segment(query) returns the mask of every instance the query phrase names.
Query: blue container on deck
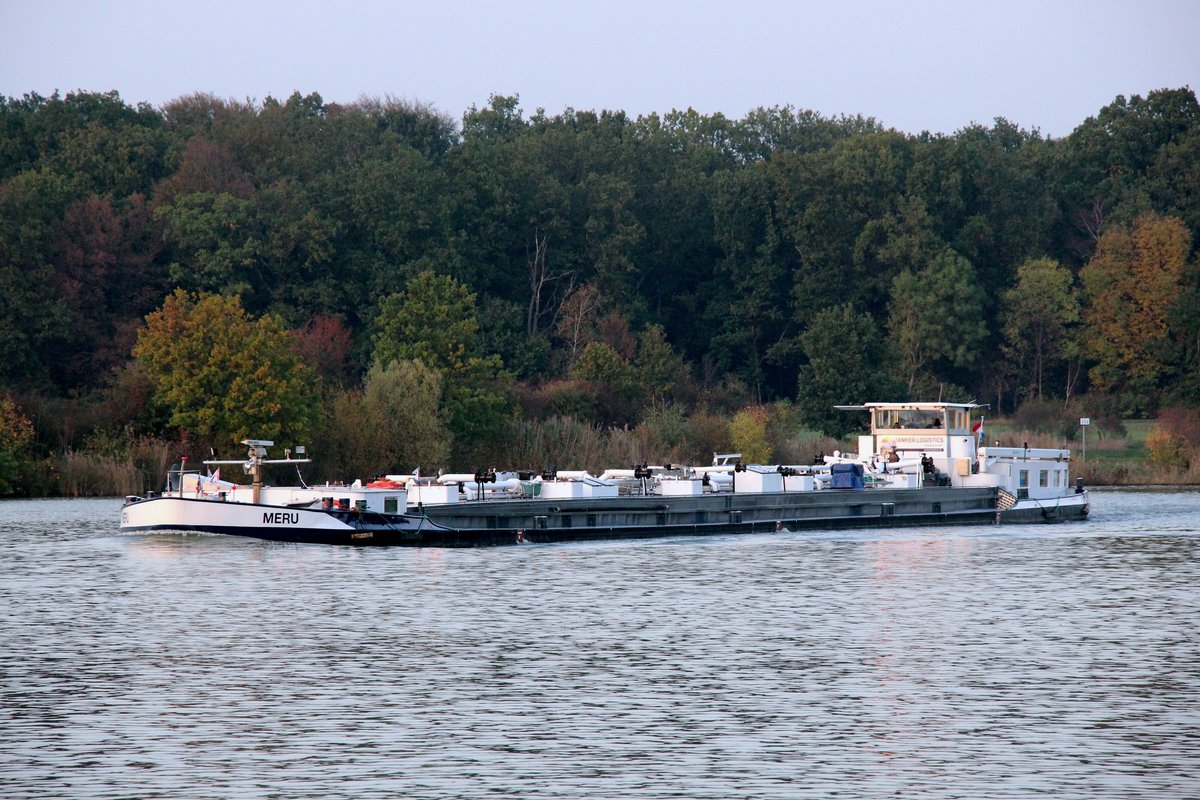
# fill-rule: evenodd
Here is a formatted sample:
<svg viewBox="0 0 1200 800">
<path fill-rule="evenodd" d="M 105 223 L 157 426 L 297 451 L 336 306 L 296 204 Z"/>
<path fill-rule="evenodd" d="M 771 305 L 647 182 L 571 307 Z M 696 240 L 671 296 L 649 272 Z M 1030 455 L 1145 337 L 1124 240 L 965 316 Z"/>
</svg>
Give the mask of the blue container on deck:
<svg viewBox="0 0 1200 800">
<path fill-rule="evenodd" d="M 863 489 L 865 485 L 863 468 L 862 464 L 831 464 L 830 468 L 831 472 L 831 488 L 838 489 Z"/>
</svg>

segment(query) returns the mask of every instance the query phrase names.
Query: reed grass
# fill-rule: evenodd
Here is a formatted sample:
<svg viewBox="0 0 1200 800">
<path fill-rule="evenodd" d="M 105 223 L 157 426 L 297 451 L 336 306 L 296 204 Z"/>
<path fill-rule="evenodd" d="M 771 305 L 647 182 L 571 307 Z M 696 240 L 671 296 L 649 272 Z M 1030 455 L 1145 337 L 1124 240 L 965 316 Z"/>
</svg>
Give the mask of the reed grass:
<svg viewBox="0 0 1200 800">
<path fill-rule="evenodd" d="M 501 469 L 584 469 L 596 474 L 611 467 L 627 467 L 645 462 L 653 464 L 709 464 L 714 451 L 726 452 L 730 449 L 726 420 L 718 415 L 699 413 L 690 416 L 662 414 L 635 427 L 606 427 L 560 414 L 539 420 L 520 420 L 512 425 L 503 447 L 504 463 L 488 464 Z M 79 497 L 124 496 L 158 488 L 181 446 L 162 439 L 124 434 L 89 440 L 83 448 L 69 450 L 40 462 L 39 494 Z M 1172 465 L 1156 465 L 1146 456 L 1145 427 L 1130 426 L 1127 434 L 1089 437 L 1086 460 L 1079 442 L 1057 434 L 998 425 L 989 429 L 988 443 L 1011 447 L 1072 449 L 1072 474 L 1083 478 L 1087 485 L 1200 485 L 1200 450 Z M 768 431 L 773 463 L 810 464 L 819 453 L 856 450 L 853 440 L 840 441 L 811 431 L 796 431 L 792 426 L 780 425 Z"/>
<path fill-rule="evenodd" d="M 510 466 L 534 469 L 595 469 L 608 458 L 610 450 L 610 435 L 597 425 L 582 422 L 570 416 L 552 416 L 540 421 L 522 420 L 513 424 L 510 435 L 511 452 L 510 457 Z"/>
<path fill-rule="evenodd" d="M 803 432 L 772 441 L 773 460 L 781 464 L 796 465 L 805 465 L 818 463 L 817 454 L 830 455 L 835 451 L 857 451 L 857 445 L 813 432 Z"/>
<path fill-rule="evenodd" d="M 91 497 L 120 496 L 140 493 L 143 484 L 137 467 L 131 460 L 79 451 L 70 451 L 57 458 L 56 471 L 59 495 L 70 497 Z"/>
<path fill-rule="evenodd" d="M 533 469 L 583 469 L 595 473 L 614 467 L 628 467 L 642 463 L 660 464 L 707 463 L 711 460 L 711 453 L 694 452 L 707 441 L 703 436 L 692 435 L 692 430 L 666 431 L 658 426 L 643 424 L 631 429 L 624 427 L 605 427 L 581 421 L 569 416 L 553 416 L 539 421 L 523 420 L 514 423 L 510 436 L 510 465 Z"/>
<path fill-rule="evenodd" d="M 514 423 L 510 435 L 509 466 L 534 469 L 585 469 L 595 474 L 608 468 L 627 467 L 640 463 L 705 465 L 711 463 L 714 452 L 727 451 L 730 447 L 724 420 L 718 427 L 710 415 L 697 415 L 679 425 L 642 423 L 634 428 L 604 427 L 567 416 L 554 416 L 540 420 L 522 420 Z M 849 444 L 815 433 L 802 433 L 772 438 L 772 462 L 790 464 L 810 464 L 817 452 L 852 449 Z"/>
<path fill-rule="evenodd" d="M 172 460 L 176 447 L 169 442 L 151 438 L 138 438 L 127 442 L 125 447 L 114 450 L 70 450 L 50 460 L 50 481 L 54 486 L 56 495 L 70 497 L 107 497 L 140 494 L 160 484 Z"/>
</svg>

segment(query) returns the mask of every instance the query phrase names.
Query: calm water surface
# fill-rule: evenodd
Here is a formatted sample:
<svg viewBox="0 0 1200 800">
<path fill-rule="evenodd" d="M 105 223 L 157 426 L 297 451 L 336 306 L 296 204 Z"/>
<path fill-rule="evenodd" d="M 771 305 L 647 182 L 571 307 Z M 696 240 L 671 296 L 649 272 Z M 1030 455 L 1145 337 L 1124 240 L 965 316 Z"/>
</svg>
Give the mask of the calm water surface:
<svg viewBox="0 0 1200 800">
<path fill-rule="evenodd" d="M 1054 798 L 1200 797 L 1200 492 L 1096 491 L 1091 522 L 1077 525 L 812 533 L 465 550 L 363 549 L 277 544 L 210 535 L 118 534 L 119 501 L 9 501 L 0 509 L 0 798 L 801 798 L 809 797 Z"/>
</svg>

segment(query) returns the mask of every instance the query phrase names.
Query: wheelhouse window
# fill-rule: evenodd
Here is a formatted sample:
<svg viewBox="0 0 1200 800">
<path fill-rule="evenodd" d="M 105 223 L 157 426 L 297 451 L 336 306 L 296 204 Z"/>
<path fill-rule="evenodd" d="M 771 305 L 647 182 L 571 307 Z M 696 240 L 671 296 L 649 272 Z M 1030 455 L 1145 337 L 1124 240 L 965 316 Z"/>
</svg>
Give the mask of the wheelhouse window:
<svg viewBox="0 0 1200 800">
<path fill-rule="evenodd" d="M 899 409 L 890 408 L 873 410 L 873 426 L 875 430 L 918 429 L 942 429 L 945 423 L 944 419 L 945 415 L 942 410 L 920 409 Z M 950 411 L 951 416 L 958 412 Z"/>
</svg>

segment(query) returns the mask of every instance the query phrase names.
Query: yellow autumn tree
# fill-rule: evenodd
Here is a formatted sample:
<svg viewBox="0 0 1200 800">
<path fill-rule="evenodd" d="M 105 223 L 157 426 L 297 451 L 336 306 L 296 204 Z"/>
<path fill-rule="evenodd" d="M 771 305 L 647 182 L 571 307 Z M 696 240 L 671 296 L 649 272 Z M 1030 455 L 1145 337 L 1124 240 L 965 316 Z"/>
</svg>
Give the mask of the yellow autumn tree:
<svg viewBox="0 0 1200 800">
<path fill-rule="evenodd" d="M 1127 410 L 1144 411 L 1154 406 L 1156 386 L 1165 371 L 1170 312 L 1179 298 L 1192 235 L 1180 219 L 1147 214 L 1138 218 L 1131 227 L 1112 227 L 1100 237 L 1094 255 L 1080 273 L 1087 304 L 1085 311 L 1087 355 L 1095 363 L 1088 375 L 1095 390 L 1119 395 Z"/>
<path fill-rule="evenodd" d="M 751 463 L 760 464 L 767 463 L 771 456 L 771 446 L 767 439 L 766 430 L 769 415 L 766 409 L 760 406 L 751 406 L 743 409 L 735 414 L 728 427 L 729 438 L 735 450 L 741 453 L 743 463 Z"/>
<path fill-rule="evenodd" d="M 290 337 L 277 317 L 268 315 L 255 319 L 247 314 L 236 297 L 208 294 L 191 295 L 179 289 L 166 298 L 162 307 L 146 317 L 146 327 L 139 331 L 133 354 L 142 362 L 155 387 L 155 398 L 171 411 L 171 424 L 208 438 L 215 443 L 234 443 L 248 437 L 304 442 L 317 415 L 313 373 L 292 354 Z"/>
</svg>

